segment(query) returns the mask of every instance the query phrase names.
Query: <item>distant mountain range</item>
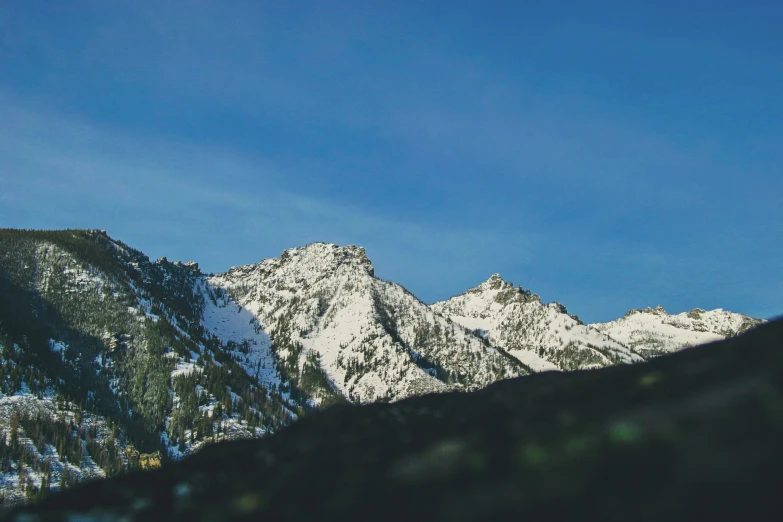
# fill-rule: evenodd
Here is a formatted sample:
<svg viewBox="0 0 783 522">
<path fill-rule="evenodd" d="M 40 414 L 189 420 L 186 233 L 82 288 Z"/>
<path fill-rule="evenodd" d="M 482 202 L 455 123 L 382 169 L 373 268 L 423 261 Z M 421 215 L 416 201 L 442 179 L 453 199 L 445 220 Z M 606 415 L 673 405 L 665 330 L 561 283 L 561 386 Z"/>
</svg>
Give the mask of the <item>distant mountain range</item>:
<svg viewBox="0 0 783 522">
<path fill-rule="evenodd" d="M 341 402 L 387 402 L 432 392 L 479 389 L 499 380 L 549 370 L 579 370 L 634 363 L 697 344 L 734 336 L 764 321 L 717 309 L 669 315 L 661 308 L 631 311 L 616 321 L 586 325 L 559 303 L 543 304 L 539 297 L 494 275 L 480 285 L 450 299 L 428 306 L 398 284 L 377 278 L 363 247 L 318 243 L 284 251 L 280 257 L 215 275 L 201 273 L 198 264 L 149 259 L 141 252 L 97 230 L 34 231 L 0 230 L 0 423 L 6 437 L 0 439 L 0 500 L 15 502 L 93 476 L 112 475 L 137 466 L 129 447 L 145 452 L 161 451 L 163 461 L 189 453 L 212 440 L 263 436 L 318 408 Z M 32 415 L 50 427 L 33 433 Z"/>
</svg>

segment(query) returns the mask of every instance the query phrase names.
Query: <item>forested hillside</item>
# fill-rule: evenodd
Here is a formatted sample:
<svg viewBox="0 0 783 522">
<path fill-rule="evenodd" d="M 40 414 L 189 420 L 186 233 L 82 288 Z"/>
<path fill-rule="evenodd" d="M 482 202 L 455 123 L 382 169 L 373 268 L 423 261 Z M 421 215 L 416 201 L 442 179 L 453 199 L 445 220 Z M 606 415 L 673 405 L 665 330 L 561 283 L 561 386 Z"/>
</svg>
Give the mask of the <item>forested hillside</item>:
<svg viewBox="0 0 783 522">
<path fill-rule="evenodd" d="M 164 458 L 187 452 L 205 442 L 226 437 L 256 436 L 288 423 L 306 404 L 287 399 L 280 381 L 262 384 L 238 362 L 244 360 L 242 346 L 229 344 L 202 326 L 205 296 L 195 288 L 201 275 L 196 264 L 171 263 L 164 258 L 152 263 L 144 254 L 98 231 L 34 231 L 0 230 L 0 391 L 7 397 L 19 394 L 54 404 L 53 419 L 67 410 L 82 418 L 87 414 L 101 420 L 124 445 L 131 444 L 142 452 L 160 451 Z M 46 444 L 59 448 L 61 440 L 77 439 L 84 428 L 80 422 L 51 420 L 57 427 L 33 434 L 23 422 L 18 426 L 27 437 L 37 437 L 38 461 L 46 461 Z M 26 469 L 16 449 L 10 464 L 16 472 Z M 119 446 L 113 447 L 112 438 L 98 441 L 112 455 L 119 455 Z M 19 402 L 12 417 L 24 419 L 28 408 Z M 128 469 L 127 458 L 122 466 L 110 466 L 107 475 Z M 82 436 L 81 451 L 89 452 L 88 441 Z M 2 432 L 10 438 L 10 424 Z M 30 454 L 27 464 L 37 460 Z"/>
</svg>

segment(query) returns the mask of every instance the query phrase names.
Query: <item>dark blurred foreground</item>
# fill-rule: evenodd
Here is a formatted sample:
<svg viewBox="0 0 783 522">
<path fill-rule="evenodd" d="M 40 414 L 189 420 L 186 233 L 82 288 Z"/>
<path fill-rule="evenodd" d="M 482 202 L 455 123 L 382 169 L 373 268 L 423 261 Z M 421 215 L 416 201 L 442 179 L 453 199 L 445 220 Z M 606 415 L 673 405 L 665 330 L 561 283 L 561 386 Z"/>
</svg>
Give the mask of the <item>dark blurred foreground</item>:
<svg viewBox="0 0 783 522">
<path fill-rule="evenodd" d="M 549 373 L 500 382 L 476 393 L 435 395 L 363 407 L 339 406 L 312 415 L 267 439 L 216 444 L 183 461 L 157 470 L 89 484 L 51 497 L 39 505 L 6 514 L 4 520 L 172 520 L 203 521 L 232 520 L 485 520 L 489 519 L 608 520 L 754 520 L 779 518 L 783 465 L 783 320 L 776 320 L 736 338 L 691 349 L 644 364 L 570 373 Z"/>
</svg>

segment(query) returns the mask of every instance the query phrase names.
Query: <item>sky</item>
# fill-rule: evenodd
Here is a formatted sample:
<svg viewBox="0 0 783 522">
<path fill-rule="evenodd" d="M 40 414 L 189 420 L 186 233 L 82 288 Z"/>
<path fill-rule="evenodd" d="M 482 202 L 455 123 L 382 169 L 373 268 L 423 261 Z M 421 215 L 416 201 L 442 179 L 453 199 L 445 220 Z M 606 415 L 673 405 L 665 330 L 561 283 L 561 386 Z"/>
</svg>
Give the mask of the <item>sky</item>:
<svg viewBox="0 0 783 522">
<path fill-rule="evenodd" d="M 612 320 L 632 308 L 661 305 L 669 311 L 722 308 L 768 319 L 783 314 L 783 22 L 783 3 L 770 1 L 585 2 L 413 1 L 75 1 L 5 0 L 0 5 L 0 228 L 98 228 L 155 258 L 196 260 L 204 271 L 217 273 L 317 241 L 364 246 L 379 277 L 400 283 L 427 303 L 447 298 L 485 281 L 493 272 L 540 295 L 544 302 L 559 301 L 587 322 Z"/>
</svg>

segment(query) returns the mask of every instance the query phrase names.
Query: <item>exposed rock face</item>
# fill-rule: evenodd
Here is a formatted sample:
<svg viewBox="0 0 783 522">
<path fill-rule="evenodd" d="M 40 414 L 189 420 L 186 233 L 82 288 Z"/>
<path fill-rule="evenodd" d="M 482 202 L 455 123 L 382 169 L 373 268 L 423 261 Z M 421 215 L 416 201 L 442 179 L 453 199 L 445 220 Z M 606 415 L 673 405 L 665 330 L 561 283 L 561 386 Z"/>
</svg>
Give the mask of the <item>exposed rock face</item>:
<svg viewBox="0 0 783 522">
<path fill-rule="evenodd" d="M 550 372 L 496 383 L 478 392 L 428 395 L 391 404 L 336 406 L 310 416 L 266 439 L 215 444 L 184 460 L 157 470 L 90 484 L 51 497 L 43 503 L 6 516 L 6 520 L 349 520 L 358 517 L 387 520 L 703 520 L 728 519 L 758 520 L 778 511 L 780 470 L 783 466 L 783 320 L 777 320 L 725 341 L 689 349 L 645 363 L 572 373 Z"/>
</svg>

